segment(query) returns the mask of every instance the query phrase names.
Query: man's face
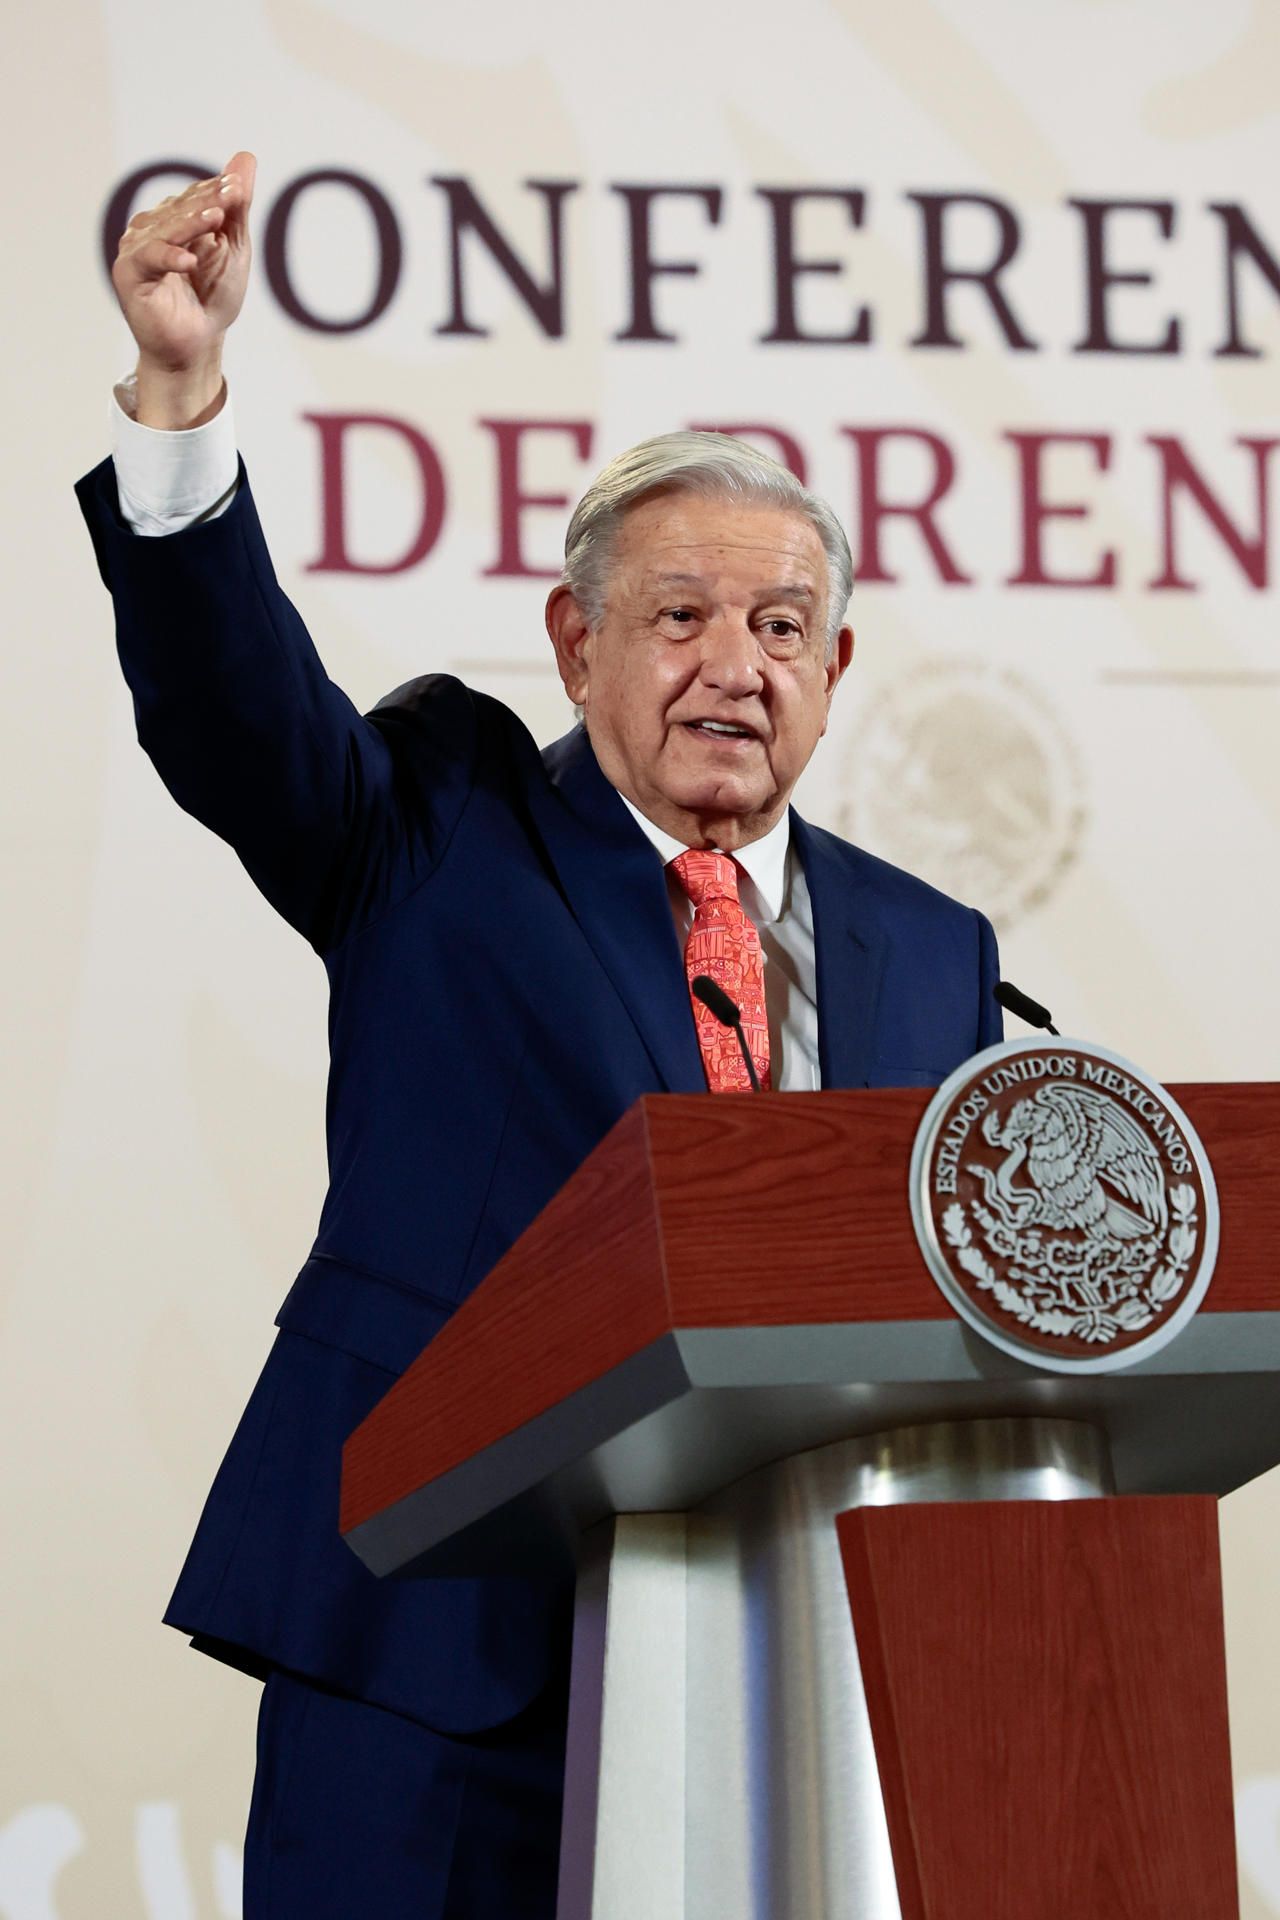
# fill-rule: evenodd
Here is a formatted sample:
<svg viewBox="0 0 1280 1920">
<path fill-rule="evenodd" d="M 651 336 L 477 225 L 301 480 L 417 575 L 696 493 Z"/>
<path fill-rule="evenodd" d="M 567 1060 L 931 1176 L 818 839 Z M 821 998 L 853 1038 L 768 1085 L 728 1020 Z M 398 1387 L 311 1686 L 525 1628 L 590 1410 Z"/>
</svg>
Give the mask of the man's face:
<svg viewBox="0 0 1280 1920">
<path fill-rule="evenodd" d="M 828 567 L 819 536 L 805 515 L 673 491 L 644 501 L 627 514 L 616 540 L 604 618 L 590 630 L 567 587 L 556 588 L 548 603 L 548 626 L 567 693 L 585 708 L 586 725 L 600 766 L 613 785 L 659 826 L 689 844 L 733 849 L 761 837 L 777 822 L 825 727 L 832 693 L 852 654 L 853 633 L 843 628 L 829 663 L 826 658 Z"/>
</svg>

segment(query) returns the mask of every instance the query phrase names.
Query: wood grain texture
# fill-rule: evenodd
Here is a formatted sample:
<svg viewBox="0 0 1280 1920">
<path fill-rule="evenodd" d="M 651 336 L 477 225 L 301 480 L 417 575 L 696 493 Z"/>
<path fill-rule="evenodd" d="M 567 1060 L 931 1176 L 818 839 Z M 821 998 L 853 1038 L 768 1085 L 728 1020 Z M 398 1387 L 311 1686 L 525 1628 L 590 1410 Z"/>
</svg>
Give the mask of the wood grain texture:
<svg viewBox="0 0 1280 1920">
<path fill-rule="evenodd" d="M 866 1508 L 840 1516 L 837 1525 L 890 1828 L 903 1920 L 1237 1920 L 1237 1892 L 1216 1502 L 1202 1497 L 1135 1497 L 1092 1501 L 975 1503 Z"/>
<path fill-rule="evenodd" d="M 676 1097 L 653 1102 L 648 1136 L 672 1303 L 681 1326 L 773 1325 L 939 1318 L 951 1313 L 924 1266 L 912 1231 L 907 1187 L 911 1144 L 930 1095 L 917 1089 L 771 1096 Z"/>
<path fill-rule="evenodd" d="M 1280 1263 L 1275 1252 L 1280 1245 L 1280 1084 L 1265 1082 L 1175 1084 L 1167 1088 L 1198 1132 L 1215 1173 L 1219 1193 L 1222 1225 L 1217 1271 L 1200 1311 L 1274 1311 L 1280 1302 Z"/>
<path fill-rule="evenodd" d="M 648 1101 L 650 1150 L 668 1282 L 680 1326 L 807 1324 L 948 1318 L 951 1311 L 923 1264 L 911 1222 L 907 1178 L 914 1135 L 931 1097 L 926 1090 L 880 1090 L 752 1097 L 675 1096 Z M 1280 1084 L 1234 1083 L 1169 1088 L 1205 1143 L 1218 1180 L 1223 1226 L 1218 1270 L 1201 1311 L 1276 1310 L 1280 1303 Z"/>
<path fill-rule="evenodd" d="M 931 1095 L 925 1090 L 832 1091 L 814 1094 L 650 1096 L 629 1111 L 352 1437 L 344 1455 L 342 1527 L 346 1531 L 580 1389 L 673 1328 L 941 1320 L 953 1313 L 924 1266 L 912 1229 L 907 1189 L 911 1144 Z M 1280 1309 L 1276 1247 L 1280 1242 L 1280 1085 L 1245 1083 L 1170 1089 L 1205 1141 L 1218 1176 L 1223 1222 L 1220 1264 L 1202 1311 Z"/>
</svg>

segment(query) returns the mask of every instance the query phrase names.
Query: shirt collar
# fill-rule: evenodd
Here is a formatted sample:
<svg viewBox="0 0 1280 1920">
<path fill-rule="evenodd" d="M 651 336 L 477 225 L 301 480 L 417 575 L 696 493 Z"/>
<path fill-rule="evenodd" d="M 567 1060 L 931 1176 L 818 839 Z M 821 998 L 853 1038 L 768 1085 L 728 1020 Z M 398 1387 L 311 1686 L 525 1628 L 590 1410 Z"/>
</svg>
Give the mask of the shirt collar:
<svg viewBox="0 0 1280 1920">
<path fill-rule="evenodd" d="M 786 901 L 787 864 L 790 847 L 790 812 L 788 808 L 773 829 L 759 839 L 738 850 L 731 856 L 753 882 L 769 921 L 781 918 Z M 625 795 L 619 793 L 619 797 L 657 852 L 665 865 L 688 849 L 687 844 L 670 835 L 650 821 Z"/>
</svg>

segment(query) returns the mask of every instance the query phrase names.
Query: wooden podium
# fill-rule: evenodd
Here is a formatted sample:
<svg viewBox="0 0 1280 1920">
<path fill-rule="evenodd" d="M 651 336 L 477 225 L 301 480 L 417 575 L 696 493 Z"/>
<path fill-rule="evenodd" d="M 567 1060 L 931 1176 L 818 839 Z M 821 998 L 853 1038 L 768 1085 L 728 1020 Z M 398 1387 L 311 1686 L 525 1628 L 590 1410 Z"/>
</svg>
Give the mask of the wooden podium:
<svg viewBox="0 0 1280 1920">
<path fill-rule="evenodd" d="M 957 1318 L 926 1271 L 911 1228 L 906 1169 L 928 1092 L 646 1097 L 624 1117 L 347 1443 L 340 1524 L 349 1543 L 377 1573 L 579 1568 L 560 1920 L 893 1920 L 1222 1920 L 1237 1913 L 1215 1498 L 1280 1461 L 1279 1086 L 1174 1087 L 1216 1170 L 1222 1221 L 1218 1269 L 1200 1312 L 1173 1343 L 1124 1372 L 1052 1375 L 997 1352 Z"/>
</svg>

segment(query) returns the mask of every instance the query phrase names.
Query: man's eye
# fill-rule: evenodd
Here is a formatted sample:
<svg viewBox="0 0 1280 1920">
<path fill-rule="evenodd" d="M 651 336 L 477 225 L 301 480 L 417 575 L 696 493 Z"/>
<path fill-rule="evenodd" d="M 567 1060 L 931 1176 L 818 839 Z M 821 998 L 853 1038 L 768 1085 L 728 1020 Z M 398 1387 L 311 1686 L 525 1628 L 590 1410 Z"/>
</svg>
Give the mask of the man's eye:
<svg viewBox="0 0 1280 1920">
<path fill-rule="evenodd" d="M 796 622 L 783 618 L 770 619 L 766 624 L 767 629 L 772 637 L 781 638 L 788 638 L 798 636 L 800 630 Z"/>
<path fill-rule="evenodd" d="M 668 610 L 667 617 L 675 622 L 683 624 L 693 621 L 696 616 L 693 610 L 688 608 L 677 608 Z"/>
</svg>

